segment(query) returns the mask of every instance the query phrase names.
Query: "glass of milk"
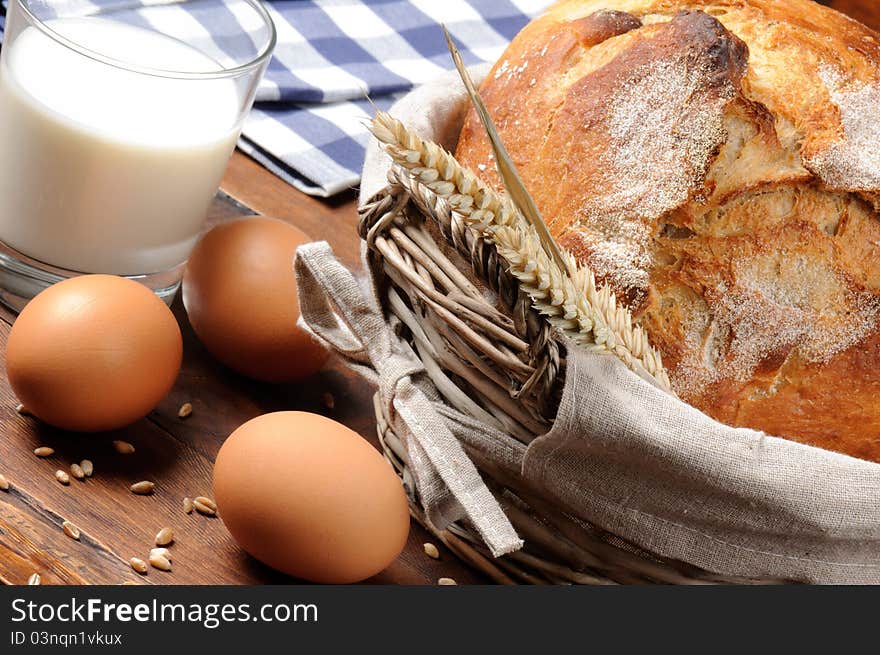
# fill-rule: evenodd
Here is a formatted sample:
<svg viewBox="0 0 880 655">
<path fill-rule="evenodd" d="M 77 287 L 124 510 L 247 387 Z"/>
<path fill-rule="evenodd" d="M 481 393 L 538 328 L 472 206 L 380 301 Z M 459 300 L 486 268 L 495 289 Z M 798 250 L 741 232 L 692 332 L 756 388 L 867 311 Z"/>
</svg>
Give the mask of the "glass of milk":
<svg viewBox="0 0 880 655">
<path fill-rule="evenodd" d="M 179 284 L 183 266 L 198 236 L 276 42 L 273 22 L 259 0 L 10 0 L 0 62 L 0 299 L 17 310 L 45 286 L 80 273 L 114 273 L 141 281 L 170 303 Z"/>
</svg>

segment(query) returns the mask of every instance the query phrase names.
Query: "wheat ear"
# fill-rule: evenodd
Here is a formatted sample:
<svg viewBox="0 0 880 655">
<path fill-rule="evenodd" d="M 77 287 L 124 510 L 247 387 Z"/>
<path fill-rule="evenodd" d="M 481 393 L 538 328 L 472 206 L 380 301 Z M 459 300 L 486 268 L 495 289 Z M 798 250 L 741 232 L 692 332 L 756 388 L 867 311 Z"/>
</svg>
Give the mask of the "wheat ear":
<svg viewBox="0 0 880 655">
<path fill-rule="evenodd" d="M 377 112 L 370 129 L 394 162 L 440 197 L 478 234 L 494 244 L 531 300 L 533 307 L 555 327 L 580 344 L 612 352 L 634 371 L 648 374 L 664 389 L 671 392 L 671 386 L 659 353 L 649 344 L 646 332 L 633 324 L 630 312 L 618 302 L 608 286 L 598 286 L 592 270 L 574 261 L 569 252 L 565 254 L 568 271 L 563 269 L 547 255 L 534 228 L 519 213 L 509 198 L 486 185 L 472 171 L 461 166 L 451 154 L 437 144 L 422 139 L 386 112 Z"/>
</svg>

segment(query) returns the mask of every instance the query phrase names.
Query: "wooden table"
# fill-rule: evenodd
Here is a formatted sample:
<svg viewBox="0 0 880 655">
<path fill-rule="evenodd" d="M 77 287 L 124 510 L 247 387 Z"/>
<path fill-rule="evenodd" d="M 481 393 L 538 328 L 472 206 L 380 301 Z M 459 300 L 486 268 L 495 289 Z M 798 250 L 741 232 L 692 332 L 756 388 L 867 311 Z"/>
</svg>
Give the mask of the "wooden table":
<svg viewBox="0 0 880 655">
<path fill-rule="evenodd" d="M 303 383 L 276 386 L 259 384 L 232 373 L 213 360 L 193 335 L 178 297 L 173 307 L 185 338 L 183 367 L 174 389 L 147 418 L 123 430 L 108 435 L 72 435 L 40 425 L 35 419 L 20 416 L 3 368 L 0 372 L 0 468 L 12 485 L 10 493 L 0 492 L 0 582 L 23 585 L 34 571 L 40 574 L 43 584 L 119 584 L 125 581 L 149 584 L 264 584 L 292 582 L 241 552 L 219 520 L 184 514 L 180 506 L 184 496 L 211 495 L 212 461 L 225 438 L 241 423 L 266 412 L 295 409 L 322 413 L 345 424 L 376 444 L 371 388 L 346 370 L 333 358 L 317 376 Z M 209 225 L 244 214 L 258 213 L 288 220 L 316 239 L 327 239 L 346 266 L 360 265 L 354 193 L 327 202 L 316 200 L 298 192 L 240 153 L 234 154 L 221 189 L 211 209 Z M 431 540 L 419 526 L 413 525 L 405 553 L 371 583 L 435 584 L 439 577 L 451 577 L 462 583 L 483 581 L 440 547 L 439 562 L 425 556 L 422 543 Z M 144 577 L 134 573 L 127 562 L 133 555 L 146 560 L 155 533 L 165 525 L 175 529 L 173 573 L 152 570 Z M 85 458 L 95 461 L 95 477 L 61 486 L 53 473 Z M 153 496 L 135 496 L 128 485 L 142 479 L 156 480 L 157 488 Z M 0 308 L 0 349 L 4 349 L 14 314 Z M 113 439 L 124 439 L 137 447 L 134 455 L 120 456 L 111 447 Z M 60 524 L 68 519 L 83 531 L 79 542 L 66 537 Z M 55 449 L 55 456 L 39 460 L 32 450 L 43 444 Z M 193 404 L 193 415 L 181 421 L 177 412 L 185 401 Z M 333 407 L 326 407 L 325 395 L 332 394 Z"/>
<path fill-rule="evenodd" d="M 172 392 L 149 417 L 113 435 L 73 436 L 48 428 L 16 412 L 16 400 L 9 387 L 4 370 L 0 371 L 0 470 L 13 485 L 9 493 L 0 492 L 0 583 L 22 584 L 37 571 L 45 584 L 118 584 L 124 581 L 152 584 L 258 584 L 291 582 L 238 550 L 219 520 L 181 512 L 181 498 L 211 493 L 212 462 L 225 437 L 238 425 L 259 414 L 289 408 L 323 413 L 346 424 L 376 444 L 370 388 L 332 359 L 315 378 L 300 384 L 273 386 L 258 384 L 229 372 L 211 358 L 193 335 L 179 301 L 173 306 L 184 335 L 183 369 Z M 293 189 L 238 152 L 233 157 L 210 216 L 211 224 L 250 212 L 286 219 L 317 239 L 328 240 L 341 260 L 351 267 L 360 265 L 353 192 L 330 201 L 317 201 Z M 430 538 L 415 524 L 405 551 L 393 565 L 369 582 L 381 583 L 432 584 L 443 575 L 464 583 L 486 581 L 459 563 L 442 546 L 440 562 L 425 557 L 422 544 Z M 174 570 L 171 574 L 153 570 L 145 578 L 134 573 L 127 564 L 131 556 L 145 557 L 159 528 L 167 525 L 175 528 Z M 825 0 L 829 4 L 875 27 L 880 29 L 880 7 L 872 0 Z M 54 471 L 87 457 L 95 462 L 95 476 L 84 483 L 74 480 L 66 487 L 54 480 Z M 159 485 L 154 497 L 133 496 L 127 486 L 140 479 L 155 479 Z M 111 449 L 113 438 L 128 440 L 138 448 L 135 455 L 122 457 Z M 0 349 L 4 347 L 14 315 L 0 308 Z M 71 520 L 83 530 L 80 542 L 64 536 L 62 521 Z M 57 452 L 51 459 L 37 459 L 31 452 L 38 445 L 50 445 Z M 176 414 L 184 402 L 193 403 L 193 414 L 183 421 Z M 333 395 L 333 408 L 325 407 L 324 394 Z"/>
<path fill-rule="evenodd" d="M 819 0 L 821 4 L 830 6 L 858 20 L 876 30 L 880 30 L 880 4 L 875 0 Z"/>
</svg>

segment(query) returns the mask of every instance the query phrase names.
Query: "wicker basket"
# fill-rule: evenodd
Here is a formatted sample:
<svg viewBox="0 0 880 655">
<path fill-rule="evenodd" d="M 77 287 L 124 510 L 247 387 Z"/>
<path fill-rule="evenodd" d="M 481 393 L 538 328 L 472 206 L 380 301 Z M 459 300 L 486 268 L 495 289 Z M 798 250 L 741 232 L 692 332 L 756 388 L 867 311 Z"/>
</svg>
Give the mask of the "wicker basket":
<svg viewBox="0 0 880 655">
<path fill-rule="evenodd" d="M 558 406 L 565 368 L 565 346 L 555 338 L 550 325 L 532 309 L 532 303 L 493 246 L 477 236 L 445 202 L 404 169 L 393 165 L 388 176 L 388 186 L 360 207 L 359 232 L 367 244 L 368 262 L 386 313 L 395 314 L 435 386 L 448 404 L 459 412 L 496 426 L 525 444 L 549 430 Z M 711 574 L 684 563 L 658 557 L 603 530 L 564 513 L 528 485 L 517 472 L 504 469 L 478 452 L 468 453 L 525 543 L 523 550 L 493 559 L 471 526 L 460 523 L 439 531 L 426 520 L 407 466 L 406 449 L 394 433 L 384 404 L 375 402 L 379 436 L 386 456 L 401 476 L 410 496 L 413 516 L 455 554 L 499 583 L 560 584 L 670 583 L 679 584 L 734 583 L 769 583 L 777 581 L 731 578 Z"/>
</svg>

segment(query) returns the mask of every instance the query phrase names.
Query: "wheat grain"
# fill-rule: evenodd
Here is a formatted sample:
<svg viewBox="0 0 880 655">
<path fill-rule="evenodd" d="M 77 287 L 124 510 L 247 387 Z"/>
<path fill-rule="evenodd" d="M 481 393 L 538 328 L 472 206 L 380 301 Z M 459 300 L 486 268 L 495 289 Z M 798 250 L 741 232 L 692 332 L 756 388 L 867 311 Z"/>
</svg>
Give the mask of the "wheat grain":
<svg viewBox="0 0 880 655">
<path fill-rule="evenodd" d="M 135 483 L 130 486 L 130 490 L 134 493 L 140 495 L 148 495 L 152 493 L 155 487 L 154 483 L 150 481 L 140 481 Z"/>
<path fill-rule="evenodd" d="M 167 548 L 162 547 L 158 547 L 150 550 L 150 557 L 156 556 L 160 556 L 166 558 L 170 563 L 172 560 L 172 556 L 171 551 Z"/>
<path fill-rule="evenodd" d="M 441 577 L 438 581 L 438 585 L 443 586 L 455 586 L 458 584 L 454 579 L 447 577 Z"/>
<path fill-rule="evenodd" d="M 60 470 L 56 470 L 55 475 L 56 480 L 63 485 L 69 485 L 70 481 L 69 475 L 65 471 L 58 469 Z"/>
<path fill-rule="evenodd" d="M 83 459 L 80 465 L 86 477 L 92 477 L 94 470 L 93 462 L 87 459 Z"/>
<path fill-rule="evenodd" d="M 580 345 L 597 346 L 614 354 L 633 370 L 646 373 L 667 391 L 672 390 L 659 354 L 650 345 L 643 329 L 633 325 L 631 315 L 627 309 L 616 302 L 616 298 L 607 286 L 598 287 L 592 271 L 576 262 L 569 253 L 565 253 L 568 269 L 565 273 L 559 269 L 543 249 L 532 227 L 503 227 L 493 233 L 497 251 L 510 265 L 510 272 L 519 280 L 521 288 L 530 296 L 534 308 L 548 319 L 550 323 Z"/>
<path fill-rule="evenodd" d="M 16 407 L 17 413 L 23 416 L 32 417 L 33 415 L 23 404 L 19 403 Z"/>
<path fill-rule="evenodd" d="M 76 525 L 69 521 L 64 521 L 62 524 L 62 528 L 65 534 L 70 538 L 76 540 L 80 540 L 80 529 Z"/>
<path fill-rule="evenodd" d="M 201 514 L 208 516 L 214 516 L 216 513 L 216 507 L 212 507 L 202 502 L 197 498 L 193 502 L 193 507 Z"/>
<path fill-rule="evenodd" d="M 214 511 L 218 509 L 215 501 L 207 497 L 203 496 L 199 496 L 194 499 L 194 503 L 196 502 L 208 507 L 209 508 Z"/>
<path fill-rule="evenodd" d="M 494 244 L 530 298 L 535 309 L 547 318 L 552 325 L 577 343 L 613 353 L 632 369 L 652 377 L 661 388 L 671 392 L 671 387 L 659 353 L 652 348 L 644 331 L 634 326 L 628 308 L 618 304 L 609 286 L 598 287 L 593 271 L 574 260 L 570 253 L 563 253 L 565 270 L 546 252 L 533 225 L 524 219 L 508 197 L 488 187 L 471 171 L 461 166 L 452 155 L 436 144 L 423 140 L 387 113 L 378 112 L 370 129 L 397 165 L 441 198 L 481 237 Z"/>
<path fill-rule="evenodd" d="M 133 556 L 130 560 L 130 565 L 132 569 L 138 573 L 143 575 L 148 573 L 148 564 L 141 559 Z"/>
<path fill-rule="evenodd" d="M 10 484 L 6 478 L 3 474 L 0 474 L 0 490 L 4 491 L 8 491 L 10 488 Z"/>
<path fill-rule="evenodd" d="M 170 561 L 165 557 L 160 555 L 151 555 L 149 558 L 149 562 L 151 566 L 160 570 L 170 572 L 172 569 L 172 565 Z"/>
<path fill-rule="evenodd" d="M 86 477 L 83 468 L 78 463 L 73 463 L 70 467 L 70 471 L 73 476 L 77 479 L 82 480 Z"/>
<path fill-rule="evenodd" d="M 424 543 L 423 546 L 424 551 L 427 556 L 433 559 L 439 559 L 439 551 L 436 546 L 432 543 Z"/>
<path fill-rule="evenodd" d="M 378 140 L 385 145 L 385 150 L 397 164 L 408 170 L 413 176 L 435 193 L 446 200 L 451 208 L 467 218 L 469 223 L 484 231 L 490 226 L 512 225 L 517 222 L 516 210 L 509 198 L 501 196 L 487 186 L 471 171 L 460 166 L 453 156 L 439 145 L 423 140 L 404 126 L 401 122 L 384 112 L 377 112 L 371 126 L 371 131 Z"/>
<path fill-rule="evenodd" d="M 38 457 L 44 458 L 52 456 L 55 452 L 53 448 L 44 446 L 34 448 L 34 454 Z"/>
<path fill-rule="evenodd" d="M 169 527 L 163 527 L 157 534 L 155 538 L 155 544 L 158 546 L 166 546 L 172 543 L 174 540 L 173 530 Z"/>
<path fill-rule="evenodd" d="M 37 586 L 41 585 L 41 578 L 40 574 L 35 572 L 28 578 L 27 585 L 30 586 Z"/>
<path fill-rule="evenodd" d="M 129 455 L 135 453 L 135 447 L 131 443 L 121 440 L 113 440 L 113 446 L 117 453 L 125 455 Z"/>
<path fill-rule="evenodd" d="M 189 417 L 192 413 L 193 409 L 192 404 L 186 401 L 180 408 L 178 412 L 178 417 L 182 419 Z"/>
<path fill-rule="evenodd" d="M 193 501 L 188 497 L 183 498 L 183 509 L 186 514 L 191 514 L 193 510 Z"/>
</svg>

